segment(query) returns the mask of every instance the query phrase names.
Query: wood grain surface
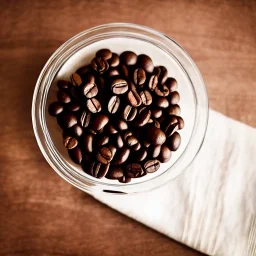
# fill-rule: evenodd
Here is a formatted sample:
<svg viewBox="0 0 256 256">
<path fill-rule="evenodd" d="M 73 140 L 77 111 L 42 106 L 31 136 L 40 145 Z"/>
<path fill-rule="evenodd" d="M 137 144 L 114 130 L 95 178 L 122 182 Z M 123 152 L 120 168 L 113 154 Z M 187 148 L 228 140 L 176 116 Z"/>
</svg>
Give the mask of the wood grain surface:
<svg viewBox="0 0 256 256">
<path fill-rule="evenodd" d="M 31 100 L 37 78 L 43 66 L 55 49 L 72 36 L 83 30 L 99 24 L 111 22 L 129 22 L 147 25 L 163 32 L 178 41 L 193 58 L 201 71 L 207 85 L 211 107 L 233 118 L 255 127 L 256 123 L 256 1 L 252 0 L 201 1 L 197 0 L 189 1 L 147 0 L 113 1 L 73 1 L 69 0 L 53 1 L 17 1 L 8 0 L 1 1 L 0 18 L 0 61 L 0 84 L 1 106 L 0 123 L 1 131 L 0 172 L 0 255 L 93 255 L 160 255 L 183 256 L 202 255 L 114 211 L 98 202 L 88 195 L 71 186 L 59 177 L 48 165 L 40 152 L 33 134 L 31 122 Z"/>
</svg>

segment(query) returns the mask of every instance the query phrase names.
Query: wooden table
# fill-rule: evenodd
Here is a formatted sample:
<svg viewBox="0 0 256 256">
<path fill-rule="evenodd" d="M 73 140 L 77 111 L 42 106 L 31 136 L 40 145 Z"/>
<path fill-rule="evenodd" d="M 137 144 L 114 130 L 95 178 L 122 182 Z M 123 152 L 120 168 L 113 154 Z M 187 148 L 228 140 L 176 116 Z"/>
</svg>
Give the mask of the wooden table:
<svg viewBox="0 0 256 256">
<path fill-rule="evenodd" d="M 116 255 L 152 255 L 191 256 L 200 254 L 114 211 L 98 202 L 88 195 L 71 186 L 59 177 L 48 165 L 39 150 L 32 131 L 30 110 L 33 91 L 38 76 L 43 66 L 54 50 L 70 37 L 83 30 L 99 24 L 117 21 L 138 23 L 152 27 L 165 33 L 177 40 L 193 58 L 201 71 L 207 85 L 211 107 L 229 116 L 252 126 L 256 126 L 256 13 L 256 2 L 252 0 L 216 1 L 184 1 L 152 0 L 122 1 L 12 1 L 1 1 L 0 20 L 1 27 L 0 54 L 1 63 L 0 68 L 1 121 L 0 181 L 0 255 Z"/>
</svg>

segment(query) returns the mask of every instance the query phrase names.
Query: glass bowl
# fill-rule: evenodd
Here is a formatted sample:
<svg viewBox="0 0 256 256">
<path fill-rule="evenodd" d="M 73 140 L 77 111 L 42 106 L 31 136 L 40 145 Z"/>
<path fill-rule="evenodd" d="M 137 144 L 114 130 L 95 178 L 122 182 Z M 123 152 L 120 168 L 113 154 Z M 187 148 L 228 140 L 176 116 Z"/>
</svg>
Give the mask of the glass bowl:
<svg viewBox="0 0 256 256">
<path fill-rule="evenodd" d="M 208 101 L 206 89 L 202 78 L 194 62 L 184 50 L 175 41 L 163 34 L 150 28 L 134 24 L 120 23 L 114 23 L 98 26 L 84 31 L 70 39 L 57 49 L 47 62 L 44 67 L 39 77 L 35 88 L 32 105 L 32 119 L 34 132 L 39 146 L 42 153 L 50 165 L 60 176 L 73 185 L 80 189 L 89 193 L 105 192 L 127 194 L 136 193 L 151 190 L 158 187 L 175 178 L 185 169 L 186 169 L 196 156 L 203 142 L 207 128 L 208 116 Z M 173 154 L 171 159 L 168 163 L 162 164 L 160 169 L 156 172 L 137 179 L 133 179 L 130 183 L 124 184 L 117 181 L 109 180 L 105 178 L 101 179 L 97 179 L 85 173 L 80 166 L 73 163 L 70 159 L 62 142 L 62 131 L 58 126 L 55 118 L 51 117 L 48 113 L 48 104 L 56 100 L 56 83 L 58 79 L 69 79 L 70 75 L 76 71 L 79 67 L 89 63 L 94 56 L 96 51 L 102 48 L 109 48 L 110 50 L 119 54 L 126 50 L 131 50 L 138 54 L 146 54 L 151 57 L 155 65 L 164 65 L 168 71 L 168 75 L 175 78 L 178 83 L 178 88 L 181 98 L 180 104 L 181 108 L 181 115 L 185 122 L 185 127 L 180 132 L 182 140 L 180 148 Z"/>
</svg>

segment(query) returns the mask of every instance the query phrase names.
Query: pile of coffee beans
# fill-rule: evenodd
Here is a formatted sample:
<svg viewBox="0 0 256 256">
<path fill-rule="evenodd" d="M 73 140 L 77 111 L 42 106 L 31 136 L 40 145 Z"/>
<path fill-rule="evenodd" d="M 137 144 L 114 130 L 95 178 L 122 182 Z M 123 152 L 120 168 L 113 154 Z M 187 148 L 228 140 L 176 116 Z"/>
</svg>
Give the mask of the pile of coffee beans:
<svg viewBox="0 0 256 256">
<path fill-rule="evenodd" d="M 138 178 L 158 170 L 161 163 L 169 162 L 172 152 L 179 148 L 181 141 L 178 131 L 184 127 L 184 122 L 180 114 L 180 107 L 178 103 L 181 97 L 177 91 L 177 82 L 174 78 L 168 77 L 167 69 L 163 66 L 155 67 L 150 57 L 143 54 L 137 56 L 134 52 L 129 51 L 123 52 L 120 56 L 107 49 L 102 49 L 97 52 L 95 57 L 90 64 L 80 68 L 70 77 L 70 81 L 59 80 L 57 84 L 58 88 L 57 101 L 52 103 L 49 107 L 49 113 L 57 118 L 57 122 L 63 130 L 63 144 L 68 150 L 70 157 L 75 163 L 80 164 L 86 173 L 96 178 L 102 178 L 115 179 L 123 183 L 131 182 L 131 178 Z"/>
</svg>

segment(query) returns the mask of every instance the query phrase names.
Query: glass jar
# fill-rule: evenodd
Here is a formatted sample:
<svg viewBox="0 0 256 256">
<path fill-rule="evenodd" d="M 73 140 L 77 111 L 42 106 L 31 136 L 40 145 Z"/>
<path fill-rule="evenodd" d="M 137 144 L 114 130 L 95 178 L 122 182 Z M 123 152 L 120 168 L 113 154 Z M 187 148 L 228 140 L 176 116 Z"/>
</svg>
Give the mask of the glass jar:
<svg viewBox="0 0 256 256">
<path fill-rule="evenodd" d="M 134 24 L 122 23 L 114 23 L 98 26 L 84 31 L 70 39 L 57 49 L 47 62 L 44 67 L 39 77 L 35 88 L 32 105 L 32 119 L 35 136 L 41 151 L 49 164 L 60 176 L 73 185 L 80 189 L 89 193 L 105 192 L 127 194 L 136 193 L 151 190 L 158 187 L 175 178 L 185 169 L 189 166 L 197 154 L 203 142 L 207 128 L 208 116 L 208 101 L 206 89 L 202 78 L 194 62 L 184 50 L 184 49 L 173 40 L 167 36 L 150 28 Z M 94 56 L 96 51 L 102 48 L 109 48 L 110 50 L 119 54 L 127 49 L 139 54 L 145 53 L 151 57 L 155 65 L 163 65 L 167 67 L 169 76 L 174 77 L 178 82 L 178 88 L 181 98 L 180 104 L 182 113 L 181 114 L 185 122 L 185 126 L 181 133 L 182 142 L 180 148 L 174 153 L 169 163 L 162 164 L 160 169 L 156 172 L 137 179 L 133 179 L 131 183 L 124 184 L 116 181 L 105 179 L 97 179 L 86 174 L 79 165 L 74 164 L 69 158 L 62 142 L 61 130 L 57 126 L 55 118 L 49 116 L 48 111 L 48 104 L 56 99 L 56 83 L 57 79 L 69 79 L 70 75 L 78 68 L 88 63 Z"/>
</svg>

